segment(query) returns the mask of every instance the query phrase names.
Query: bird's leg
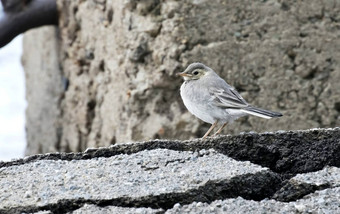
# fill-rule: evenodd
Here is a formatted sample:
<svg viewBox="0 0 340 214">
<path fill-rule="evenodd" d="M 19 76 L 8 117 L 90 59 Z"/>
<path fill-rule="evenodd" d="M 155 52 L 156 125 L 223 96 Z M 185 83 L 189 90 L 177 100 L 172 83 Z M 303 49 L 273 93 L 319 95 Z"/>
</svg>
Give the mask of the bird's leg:
<svg viewBox="0 0 340 214">
<path fill-rule="evenodd" d="M 228 123 L 224 123 L 218 130 L 214 135 L 215 136 L 219 134 L 220 134 L 220 133 L 222 130 L 227 124 Z"/>
<path fill-rule="evenodd" d="M 218 121 L 215 121 L 215 123 L 213 123 L 209 129 L 202 138 L 205 139 L 216 126 Z"/>
</svg>

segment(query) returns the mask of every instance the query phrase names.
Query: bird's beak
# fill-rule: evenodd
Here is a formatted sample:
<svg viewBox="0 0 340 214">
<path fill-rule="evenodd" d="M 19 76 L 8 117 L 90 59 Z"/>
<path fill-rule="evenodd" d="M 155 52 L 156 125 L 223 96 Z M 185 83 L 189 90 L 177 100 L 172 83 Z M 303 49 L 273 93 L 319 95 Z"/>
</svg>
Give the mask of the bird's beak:
<svg viewBox="0 0 340 214">
<path fill-rule="evenodd" d="M 183 72 L 181 73 L 176 74 L 179 76 L 186 77 L 191 77 L 191 75 Z"/>
</svg>

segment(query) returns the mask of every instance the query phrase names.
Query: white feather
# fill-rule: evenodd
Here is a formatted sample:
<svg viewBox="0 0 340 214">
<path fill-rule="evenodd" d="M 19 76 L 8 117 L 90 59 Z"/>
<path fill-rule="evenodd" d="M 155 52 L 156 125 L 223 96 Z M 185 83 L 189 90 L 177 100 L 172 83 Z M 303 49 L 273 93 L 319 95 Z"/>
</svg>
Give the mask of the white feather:
<svg viewBox="0 0 340 214">
<path fill-rule="evenodd" d="M 263 118 L 268 119 L 270 119 L 273 118 L 266 115 L 261 114 L 254 112 L 243 109 L 240 109 L 240 111 L 244 112 L 248 114 L 249 114 Z"/>
</svg>

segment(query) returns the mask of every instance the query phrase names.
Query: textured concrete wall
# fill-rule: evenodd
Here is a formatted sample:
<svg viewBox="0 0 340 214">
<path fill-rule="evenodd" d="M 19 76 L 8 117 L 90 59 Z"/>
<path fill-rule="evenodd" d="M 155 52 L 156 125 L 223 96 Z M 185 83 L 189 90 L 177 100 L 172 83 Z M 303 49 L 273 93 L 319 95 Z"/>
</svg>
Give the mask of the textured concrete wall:
<svg viewBox="0 0 340 214">
<path fill-rule="evenodd" d="M 61 112 L 60 105 L 64 91 L 63 87 L 62 78 L 58 55 L 59 54 L 58 35 L 58 29 L 55 27 L 44 27 L 37 30 L 32 30 L 24 34 L 23 49 L 23 53 L 22 62 L 25 70 L 26 86 L 26 97 L 28 104 L 26 111 L 26 133 L 27 145 L 26 154 L 31 154 L 51 152 L 59 150 L 59 146 L 61 130 L 60 117 Z"/>
<path fill-rule="evenodd" d="M 61 131 L 59 144 L 61 150 L 81 151 L 87 147 L 154 138 L 171 138 L 184 139 L 202 136 L 209 126 L 198 120 L 185 109 L 179 95 L 179 88 L 182 81 L 174 74 L 181 71 L 191 62 L 200 61 L 211 67 L 239 91 L 253 105 L 284 113 L 284 118 L 266 120 L 255 117 L 245 117 L 235 122 L 226 129 L 224 133 L 236 134 L 243 131 L 265 131 L 340 126 L 340 97 L 340 42 L 339 38 L 340 12 L 340 1 L 329 0 L 323 1 L 316 0 L 306 1 L 225 1 L 219 0 L 215 1 L 197 0 L 173 1 L 150 0 L 138 1 L 131 0 L 75 1 L 59 0 L 61 43 L 60 59 L 64 74 L 69 80 L 69 86 L 60 104 Z"/>
</svg>

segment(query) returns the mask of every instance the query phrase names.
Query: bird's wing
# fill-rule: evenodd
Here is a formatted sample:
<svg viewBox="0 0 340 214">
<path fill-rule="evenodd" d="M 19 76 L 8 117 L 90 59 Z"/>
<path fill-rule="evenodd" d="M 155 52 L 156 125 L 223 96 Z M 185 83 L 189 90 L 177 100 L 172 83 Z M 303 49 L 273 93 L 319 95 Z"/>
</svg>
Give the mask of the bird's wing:
<svg viewBox="0 0 340 214">
<path fill-rule="evenodd" d="M 250 105 L 241 97 L 241 96 L 235 89 L 231 88 L 223 87 L 224 88 L 213 87 L 209 87 L 209 92 L 212 98 L 211 99 L 215 105 L 224 108 L 244 108 L 248 106 Z"/>
</svg>

